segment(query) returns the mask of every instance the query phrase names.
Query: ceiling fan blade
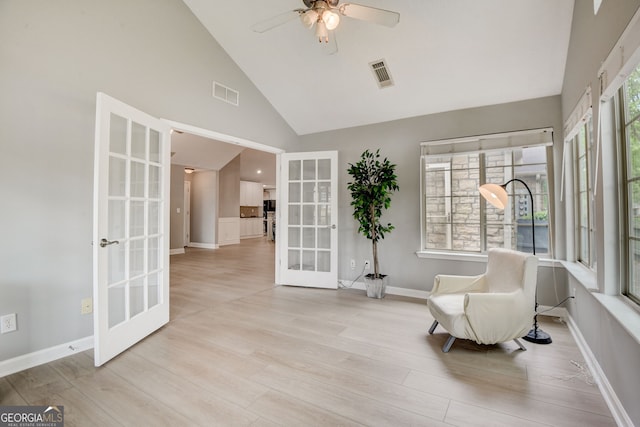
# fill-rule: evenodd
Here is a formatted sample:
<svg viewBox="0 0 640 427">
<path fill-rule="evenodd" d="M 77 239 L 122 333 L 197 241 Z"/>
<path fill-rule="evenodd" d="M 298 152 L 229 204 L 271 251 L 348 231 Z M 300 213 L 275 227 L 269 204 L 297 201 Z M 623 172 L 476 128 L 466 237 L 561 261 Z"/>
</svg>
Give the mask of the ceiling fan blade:
<svg viewBox="0 0 640 427">
<path fill-rule="evenodd" d="M 399 13 L 382 9 L 351 3 L 347 3 L 340 5 L 338 9 L 341 14 L 350 18 L 367 21 L 382 25 L 389 27 L 395 26 L 399 21 L 400 17 Z"/>
<path fill-rule="evenodd" d="M 251 29 L 255 32 L 259 33 L 263 33 L 274 28 L 282 25 L 298 17 L 299 17 L 301 11 L 304 11 L 301 9 L 297 9 L 295 10 L 289 11 L 275 16 L 265 20 L 257 23 L 251 26 Z"/>
</svg>

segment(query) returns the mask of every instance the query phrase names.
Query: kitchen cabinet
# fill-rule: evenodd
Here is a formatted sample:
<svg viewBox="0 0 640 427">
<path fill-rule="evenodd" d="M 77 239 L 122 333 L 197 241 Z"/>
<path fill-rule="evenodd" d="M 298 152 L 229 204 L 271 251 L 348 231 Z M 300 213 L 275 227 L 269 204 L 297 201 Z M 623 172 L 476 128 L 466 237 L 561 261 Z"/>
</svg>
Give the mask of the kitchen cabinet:
<svg viewBox="0 0 640 427">
<path fill-rule="evenodd" d="M 218 239 L 218 245 L 223 246 L 233 244 L 240 244 L 240 218 L 236 217 L 225 217 L 223 218 L 219 218 L 218 225 L 219 232 Z"/>
<path fill-rule="evenodd" d="M 263 218 L 240 218 L 240 239 L 247 238 L 259 237 L 263 236 Z"/>
<path fill-rule="evenodd" d="M 262 206 L 263 202 L 263 189 L 262 184 L 253 182 L 244 181 L 240 181 L 240 206 Z"/>
</svg>

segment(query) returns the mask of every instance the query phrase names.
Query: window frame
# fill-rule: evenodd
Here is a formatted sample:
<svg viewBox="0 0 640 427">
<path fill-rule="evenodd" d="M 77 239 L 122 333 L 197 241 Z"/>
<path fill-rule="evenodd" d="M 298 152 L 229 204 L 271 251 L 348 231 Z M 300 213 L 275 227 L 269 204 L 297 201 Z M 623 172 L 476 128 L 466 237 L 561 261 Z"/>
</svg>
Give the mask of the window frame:
<svg viewBox="0 0 640 427">
<path fill-rule="evenodd" d="M 484 159 L 486 154 L 497 150 L 503 152 L 508 151 L 511 158 L 511 163 L 505 166 L 515 178 L 517 168 L 529 165 L 544 164 L 546 177 L 541 194 L 532 187 L 535 199 L 542 195 L 545 199 L 542 205 L 547 208 L 548 234 L 548 247 L 544 255 L 552 257 L 554 252 L 553 229 L 554 206 L 553 191 L 553 128 L 545 128 L 453 139 L 425 142 L 421 143 L 422 151 L 420 158 L 420 193 L 421 201 L 420 206 L 421 236 L 420 248 L 417 253 L 423 257 L 430 254 L 447 257 L 470 257 L 483 256 L 489 247 L 487 235 L 487 204 L 478 191 L 479 208 L 480 245 L 479 250 L 465 250 L 457 248 L 452 244 L 447 246 L 447 249 L 429 247 L 428 228 L 428 200 L 431 196 L 427 194 L 427 177 L 428 157 L 448 157 L 452 159 L 457 155 L 479 154 L 479 180 L 478 185 L 487 182 L 485 178 L 486 169 L 492 167 L 485 163 Z M 513 155 L 514 151 L 535 146 L 544 147 L 544 161 L 522 165 L 515 163 Z M 521 184 L 513 183 L 507 188 L 510 202 L 504 214 L 514 217 L 513 197 L 519 195 L 524 188 Z M 517 226 L 514 218 L 511 225 L 515 234 Z M 513 240 L 513 246 L 517 246 L 517 240 Z M 536 244 L 537 250 L 541 248 Z"/>
<path fill-rule="evenodd" d="M 629 173 L 631 158 L 629 155 L 629 135 L 628 128 L 635 122 L 640 122 L 640 111 L 630 118 L 628 116 L 627 88 L 628 78 L 622 85 L 618 92 L 618 98 L 616 104 L 616 117 L 619 129 L 620 140 L 619 149 L 619 194 L 622 238 L 620 247 L 621 261 L 620 259 L 622 281 L 620 293 L 634 303 L 640 306 L 640 294 L 636 295 L 630 290 L 633 283 L 632 272 L 633 264 L 630 259 L 631 247 L 631 242 L 633 241 L 640 246 L 640 236 L 632 236 L 630 229 L 631 216 L 630 207 L 630 183 L 636 182 L 640 182 L 640 176 L 629 179 Z M 640 71 L 640 64 L 633 72 Z"/>
<path fill-rule="evenodd" d="M 591 270 L 595 270 L 595 231 L 594 227 L 595 213 L 593 183 L 592 151 L 594 146 L 593 141 L 593 127 L 591 115 L 590 114 L 583 119 L 580 125 L 580 130 L 570 139 L 572 146 L 573 156 L 574 213 L 575 228 L 574 242 L 575 260 Z M 581 190 L 581 175 L 580 160 L 583 156 L 586 169 L 584 176 L 585 189 Z M 582 224 L 582 212 L 581 195 L 586 196 L 586 223 Z M 586 230 L 586 244 L 583 252 L 582 246 L 583 242 L 583 236 L 582 232 L 583 225 Z M 580 151 L 578 145 L 582 142 L 584 145 L 584 153 L 582 157 Z M 583 253 L 586 254 L 587 259 L 583 259 Z M 584 141 L 581 141 L 581 135 L 584 135 Z"/>
</svg>

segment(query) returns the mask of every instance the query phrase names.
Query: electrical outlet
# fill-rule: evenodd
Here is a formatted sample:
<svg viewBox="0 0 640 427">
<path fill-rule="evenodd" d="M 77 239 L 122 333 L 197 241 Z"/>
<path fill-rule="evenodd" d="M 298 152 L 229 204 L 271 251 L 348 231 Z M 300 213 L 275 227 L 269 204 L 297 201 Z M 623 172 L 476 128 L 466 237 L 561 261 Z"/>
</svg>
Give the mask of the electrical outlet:
<svg viewBox="0 0 640 427">
<path fill-rule="evenodd" d="M 350 266 L 352 270 L 355 269 L 356 265 L 356 263 L 355 259 L 351 259 L 350 262 Z"/>
<path fill-rule="evenodd" d="M 93 309 L 92 304 L 92 298 L 86 298 L 81 300 L 81 314 L 88 314 L 92 313 Z"/>
<path fill-rule="evenodd" d="M 365 260 L 364 263 L 364 265 L 366 270 L 370 269 L 370 262 L 369 260 Z"/>
<path fill-rule="evenodd" d="M 8 314 L 0 317 L 0 333 L 4 334 L 10 332 L 17 330 L 17 324 L 16 313 L 11 313 L 13 314 Z"/>
</svg>

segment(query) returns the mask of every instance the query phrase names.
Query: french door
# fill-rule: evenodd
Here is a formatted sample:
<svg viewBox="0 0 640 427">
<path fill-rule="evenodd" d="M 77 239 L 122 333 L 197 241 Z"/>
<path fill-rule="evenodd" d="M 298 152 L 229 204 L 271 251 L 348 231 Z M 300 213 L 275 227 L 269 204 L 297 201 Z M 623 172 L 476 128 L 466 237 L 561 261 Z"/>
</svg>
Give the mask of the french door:
<svg viewBox="0 0 640 427">
<path fill-rule="evenodd" d="M 94 275 L 94 361 L 96 366 L 100 366 L 165 324 L 169 321 L 169 216 L 170 142 L 169 127 L 162 121 L 102 93 L 98 93 L 96 109 L 94 196 L 94 238 L 93 243 Z"/>
<path fill-rule="evenodd" d="M 337 289 L 337 195 L 337 151 L 293 153 L 282 154 L 280 160 L 280 178 L 278 183 L 280 199 L 278 204 L 279 214 L 276 226 L 279 251 L 279 284 Z"/>
</svg>

